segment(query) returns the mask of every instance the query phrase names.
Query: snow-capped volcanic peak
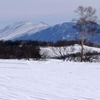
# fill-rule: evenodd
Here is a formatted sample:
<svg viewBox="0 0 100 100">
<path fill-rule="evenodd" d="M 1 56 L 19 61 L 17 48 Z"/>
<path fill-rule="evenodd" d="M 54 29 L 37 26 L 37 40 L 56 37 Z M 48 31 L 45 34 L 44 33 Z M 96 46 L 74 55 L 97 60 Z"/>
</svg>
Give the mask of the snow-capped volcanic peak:
<svg viewBox="0 0 100 100">
<path fill-rule="evenodd" d="M 47 27 L 49 25 L 43 22 L 39 22 L 39 23 L 34 24 L 38 27 L 45 27 L 43 26 Z"/>
<path fill-rule="evenodd" d="M 47 28 L 49 26 L 43 22 L 40 22 L 35 24 L 32 22 L 17 22 L 11 25 L 9 25 L 4 28 L 0 30 L 0 40 L 9 40 L 23 35 L 27 33 L 30 34 L 30 33 L 27 32 L 30 32 L 31 30 L 31 34 L 34 34 L 34 32 L 37 32 L 42 30 L 43 29 Z"/>
</svg>

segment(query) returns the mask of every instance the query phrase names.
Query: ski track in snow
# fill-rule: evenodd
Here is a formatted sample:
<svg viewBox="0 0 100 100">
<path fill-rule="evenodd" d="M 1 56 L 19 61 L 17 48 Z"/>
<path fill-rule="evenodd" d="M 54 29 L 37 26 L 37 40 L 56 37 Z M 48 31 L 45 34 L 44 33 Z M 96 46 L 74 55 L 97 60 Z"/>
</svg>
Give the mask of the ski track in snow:
<svg viewBox="0 0 100 100">
<path fill-rule="evenodd" d="M 69 62 L 65 62 L 57 60 L 40 61 L 36 61 L 18 60 L 0 60 L 0 100 L 100 100 L 100 68 L 99 63 L 81 63 Z"/>
</svg>

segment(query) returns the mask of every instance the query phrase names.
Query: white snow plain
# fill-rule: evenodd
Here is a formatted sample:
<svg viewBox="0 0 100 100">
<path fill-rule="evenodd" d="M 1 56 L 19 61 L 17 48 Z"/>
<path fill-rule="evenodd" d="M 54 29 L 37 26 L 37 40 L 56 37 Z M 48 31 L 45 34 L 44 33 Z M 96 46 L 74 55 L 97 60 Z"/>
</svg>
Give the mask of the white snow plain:
<svg viewBox="0 0 100 100">
<path fill-rule="evenodd" d="M 37 61 L 17 60 L 0 60 L 0 100 L 100 100 L 100 63 L 85 63 L 69 62 L 65 62 L 58 60 Z"/>
</svg>

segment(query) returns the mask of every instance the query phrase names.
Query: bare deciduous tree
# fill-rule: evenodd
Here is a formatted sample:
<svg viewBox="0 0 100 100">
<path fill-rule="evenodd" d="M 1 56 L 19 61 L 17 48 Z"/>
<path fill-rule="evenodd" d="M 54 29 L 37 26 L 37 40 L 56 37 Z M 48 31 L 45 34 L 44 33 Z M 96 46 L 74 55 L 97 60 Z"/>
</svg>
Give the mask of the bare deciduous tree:
<svg viewBox="0 0 100 100">
<path fill-rule="evenodd" d="M 56 57 L 61 58 L 59 59 L 65 60 L 67 58 L 68 54 L 74 52 L 75 48 L 73 46 L 67 47 L 69 46 L 60 46 L 56 47 L 53 47 L 51 48 Z"/>
<path fill-rule="evenodd" d="M 84 59 L 84 46 L 86 39 L 87 34 L 91 36 L 94 34 L 92 33 L 95 33 L 97 29 L 97 16 L 94 14 L 96 14 L 96 10 L 95 9 L 91 7 L 86 7 L 80 6 L 75 10 L 76 11 L 74 12 L 78 14 L 79 18 L 73 20 L 76 22 L 75 28 L 79 31 L 81 32 L 81 61 L 85 60 Z"/>
</svg>

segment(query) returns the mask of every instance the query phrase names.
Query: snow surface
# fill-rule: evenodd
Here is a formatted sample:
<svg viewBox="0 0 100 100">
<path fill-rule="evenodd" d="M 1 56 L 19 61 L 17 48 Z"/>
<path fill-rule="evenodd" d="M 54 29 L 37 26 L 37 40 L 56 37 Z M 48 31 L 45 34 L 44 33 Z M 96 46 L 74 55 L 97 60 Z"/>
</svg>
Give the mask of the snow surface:
<svg viewBox="0 0 100 100">
<path fill-rule="evenodd" d="M 16 38 L 17 38 L 26 34 L 29 35 L 29 34 L 33 34 L 47 28 L 48 26 L 48 25 L 42 22 L 37 23 L 35 24 L 32 22 L 17 22 L 11 25 L 9 25 L 4 28 L 0 30 L 0 40 L 10 40 Z"/>
<path fill-rule="evenodd" d="M 57 60 L 40 61 L 36 61 L 18 60 L 0 60 L 0 100 L 100 100 L 100 63 L 83 63 L 69 62 L 65 62 Z"/>
<path fill-rule="evenodd" d="M 57 57 L 57 56 L 61 56 L 61 54 L 63 55 L 71 54 L 71 53 L 77 53 L 77 52 L 80 52 L 81 49 L 81 46 L 77 44 L 75 44 L 74 46 L 68 46 L 66 47 L 65 45 L 64 47 L 51 47 L 49 46 L 49 47 L 41 47 L 41 55 L 44 55 L 45 57 L 47 57 L 47 58 L 51 58 L 51 57 Z M 90 46 L 86 46 L 84 45 L 84 50 L 88 52 L 97 52 L 100 53 L 100 48 L 96 48 L 96 47 L 90 47 Z M 60 53 L 62 53 L 60 54 Z"/>
</svg>

